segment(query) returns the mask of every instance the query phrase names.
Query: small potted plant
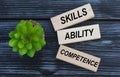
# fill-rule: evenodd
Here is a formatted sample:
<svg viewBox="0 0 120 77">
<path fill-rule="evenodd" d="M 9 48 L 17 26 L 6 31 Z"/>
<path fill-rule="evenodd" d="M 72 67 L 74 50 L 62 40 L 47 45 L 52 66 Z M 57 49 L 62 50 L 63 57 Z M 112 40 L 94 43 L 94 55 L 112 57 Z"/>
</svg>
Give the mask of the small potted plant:
<svg viewBox="0 0 120 77">
<path fill-rule="evenodd" d="M 44 47 L 46 45 L 45 36 L 44 38 L 45 34 L 44 36 L 44 31 L 41 25 L 35 21 L 29 20 L 21 20 L 17 25 L 15 29 L 16 30 L 11 31 L 9 34 L 10 39 L 9 44 L 9 46 L 11 46 L 13 50 L 13 52 L 19 52 L 19 53 L 21 56 L 26 55 L 32 58 L 32 56 L 33 58 L 36 52 L 41 50 L 43 46 Z"/>
</svg>

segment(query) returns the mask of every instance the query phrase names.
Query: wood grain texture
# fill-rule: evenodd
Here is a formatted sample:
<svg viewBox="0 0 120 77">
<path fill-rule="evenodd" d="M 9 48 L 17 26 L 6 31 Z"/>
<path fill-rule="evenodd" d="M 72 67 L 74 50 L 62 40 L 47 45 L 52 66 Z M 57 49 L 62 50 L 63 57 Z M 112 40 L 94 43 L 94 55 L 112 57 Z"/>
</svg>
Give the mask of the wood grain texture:
<svg viewBox="0 0 120 77">
<path fill-rule="evenodd" d="M 60 76 L 67 77 L 115 77 L 119 77 L 120 75 L 120 13 L 120 4 L 119 6 L 120 0 L 51 0 L 53 1 L 45 0 L 0 0 L 0 77 L 49 77 L 62 77 Z M 86 4 L 87 3 L 91 3 L 92 6 L 95 13 L 95 18 L 92 20 L 87 21 L 76 25 L 73 27 L 76 27 L 84 25 L 96 24 L 100 24 L 100 29 L 102 38 L 98 40 L 89 41 L 77 43 L 76 43 L 65 45 L 71 47 L 77 50 L 83 51 L 86 53 L 96 56 L 100 57 L 102 59 L 97 73 L 94 73 L 85 69 L 81 68 L 65 62 L 58 60 L 55 58 L 59 47 L 57 39 L 57 36 L 49 19 L 51 17 L 79 6 Z M 8 33 L 14 29 L 16 25 L 20 20 L 21 19 L 34 19 L 36 20 L 44 26 L 46 36 L 47 44 L 43 49 L 43 50 L 37 53 L 33 59 L 31 59 L 25 56 L 24 57 L 20 57 L 17 53 L 13 53 L 11 48 L 8 46 L 9 36 L 8 38 Z"/>
<path fill-rule="evenodd" d="M 0 74 L 3 75 L 5 74 L 10 75 L 14 74 L 17 75 L 40 75 L 53 75 L 57 76 L 61 75 L 68 76 L 66 75 L 77 76 L 81 75 L 86 76 L 93 75 L 97 76 L 106 75 L 120 75 L 120 45 L 119 47 L 120 41 L 119 42 L 120 34 L 119 36 L 120 30 L 120 22 L 118 21 L 111 22 L 109 21 L 87 21 L 86 24 L 98 23 L 100 26 L 102 37 L 100 40 L 89 41 L 85 42 L 70 44 L 66 46 L 68 46 L 85 52 L 96 56 L 101 57 L 102 60 L 101 61 L 100 66 L 97 73 L 94 73 L 86 70 L 82 68 L 78 68 L 78 67 L 62 61 L 58 60 L 55 59 L 58 49 L 58 45 L 56 33 L 53 29 L 50 21 L 48 20 L 39 20 L 38 22 L 42 24 L 45 30 L 47 43 L 46 47 L 44 47 L 42 51 L 36 54 L 36 56 L 32 59 L 31 59 L 27 57 L 19 57 L 17 53 L 13 53 L 11 49 L 8 45 L 8 39 L 9 41 L 8 35 L 9 31 L 13 30 L 18 21 L 14 20 L 1 20 L 0 23 L 0 41 L 1 39 L 0 44 Z M 80 24 L 79 24 L 75 27 L 80 26 Z"/>
<path fill-rule="evenodd" d="M 120 4 L 119 6 L 120 0 L 50 0 L 52 1 L 46 0 L 0 0 L 0 19 L 4 18 L 5 20 L 5 18 L 14 19 L 12 18 L 19 19 L 25 19 L 23 18 L 30 19 L 28 18 L 37 19 L 49 19 L 49 18 L 62 13 L 75 8 L 85 4 L 87 3 L 91 3 L 92 6 L 95 13 L 95 18 L 93 19 L 120 19 Z"/>
</svg>

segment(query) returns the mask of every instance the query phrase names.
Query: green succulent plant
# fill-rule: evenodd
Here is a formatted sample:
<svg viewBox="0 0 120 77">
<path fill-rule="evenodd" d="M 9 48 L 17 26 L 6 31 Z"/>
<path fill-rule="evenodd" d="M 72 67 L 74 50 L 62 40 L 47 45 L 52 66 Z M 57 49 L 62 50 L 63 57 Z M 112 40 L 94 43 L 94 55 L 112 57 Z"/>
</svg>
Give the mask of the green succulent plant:
<svg viewBox="0 0 120 77">
<path fill-rule="evenodd" d="M 40 51 L 42 48 L 42 47 L 46 45 L 46 42 L 44 38 L 44 31 L 42 27 L 39 23 L 37 23 L 34 21 L 28 20 L 30 21 L 26 20 L 21 20 L 17 25 L 15 29 L 16 30 L 14 30 L 9 33 L 9 37 L 11 38 L 9 42 L 9 46 L 13 47 L 13 52 L 19 52 L 19 53 L 21 56 L 26 55 L 32 58 L 33 57 L 34 57 L 36 51 Z"/>
</svg>

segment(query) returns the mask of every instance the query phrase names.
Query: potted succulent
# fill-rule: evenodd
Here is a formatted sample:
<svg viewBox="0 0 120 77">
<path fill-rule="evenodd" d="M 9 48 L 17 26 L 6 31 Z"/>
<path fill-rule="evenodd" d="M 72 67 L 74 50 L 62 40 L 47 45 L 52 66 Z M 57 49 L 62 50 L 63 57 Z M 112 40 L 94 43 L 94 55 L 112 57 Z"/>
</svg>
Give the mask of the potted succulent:
<svg viewBox="0 0 120 77">
<path fill-rule="evenodd" d="M 44 47 L 46 45 L 45 36 L 44 38 L 45 34 L 44 36 L 44 31 L 41 25 L 35 21 L 31 20 L 21 20 L 17 25 L 15 29 L 16 30 L 11 31 L 9 34 L 10 39 L 9 44 L 9 46 L 11 46 L 13 50 L 13 52 L 19 52 L 19 53 L 21 56 L 26 55 L 32 58 L 32 56 L 33 58 L 36 52 L 41 50 L 43 46 Z"/>
</svg>

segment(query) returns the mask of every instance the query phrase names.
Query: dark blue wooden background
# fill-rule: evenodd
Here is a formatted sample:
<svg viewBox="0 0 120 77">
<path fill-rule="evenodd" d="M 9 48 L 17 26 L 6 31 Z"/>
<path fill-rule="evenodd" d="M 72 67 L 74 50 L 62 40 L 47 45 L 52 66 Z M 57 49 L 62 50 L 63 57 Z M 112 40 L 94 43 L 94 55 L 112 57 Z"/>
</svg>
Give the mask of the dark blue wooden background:
<svg viewBox="0 0 120 77">
<path fill-rule="evenodd" d="M 51 77 L 100 77 L 104 76 L 105 77 L 120 77 L 120 0 L 0 0 L 0 77 L 44 77 L 42 76 Z M 91 3 L 92 6 L 95 14 L 95 18 L 82 23 L 80 23 L 74 26 L 79 26 L 93 24 L 100 24 L 100 27 L 102 38 L 98 40 L 89 41 L 71 44 L 66 45 L 73 48 L 74 48 L 99 57 L 102 59 L 99 67 L 98 72 L 95 73 L 79 67 L 70 64 L 56 59 L 56 55 L 59 45 L 58 45 L 56 32 L 53 29 L 52 25 L 49 18 L 64 12 L 82 5 L 86 4 L 87 3 Z M 8 46 L 9 36 L 8 38 L 8 33 L 14 29 L 16 25 L 21 19 L 32 19 L 37 21 L 42 24 L 45 30 L 47 43 L 46 47 L 44 47 L 42 51 L 37 53 L 33 59 L 31 59 L 25 56 L 23 57 L 19 56 L 18 53 L 13 53 L 11 48 Z"/>
</svg>

